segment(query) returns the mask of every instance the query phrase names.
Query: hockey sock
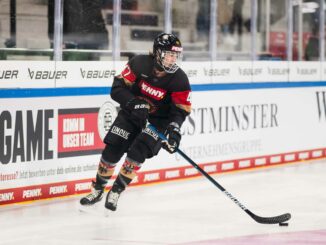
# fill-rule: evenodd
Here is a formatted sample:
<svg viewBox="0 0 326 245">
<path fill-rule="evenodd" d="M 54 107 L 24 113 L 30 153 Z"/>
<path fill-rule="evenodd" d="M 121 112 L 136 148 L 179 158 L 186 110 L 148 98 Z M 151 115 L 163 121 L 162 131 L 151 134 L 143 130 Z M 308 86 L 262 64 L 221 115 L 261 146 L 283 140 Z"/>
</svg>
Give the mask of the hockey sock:
<svg viewBox="0 0 326 245">
<path fill-rule="evenodd" d="M 136 162 L 127 157 L 124 163 L 121 168 L 117 178 L 114 183 L 112 189 L 113 191 L 122 192 L 131 182 L 137 174 L 137 170 L 139 170 L 141 166 L 141 163 Z"/>
<path fill-rule="evenodd" d="M 113 175 L 116 164 L 117 163 L 112 163 L 105 161 L 102 157 L 101 159 L 98 167 L 98 171 L 96 177 L 96 185 L 98 185 L 104 187 L 112 176 Z"/>
</svg>

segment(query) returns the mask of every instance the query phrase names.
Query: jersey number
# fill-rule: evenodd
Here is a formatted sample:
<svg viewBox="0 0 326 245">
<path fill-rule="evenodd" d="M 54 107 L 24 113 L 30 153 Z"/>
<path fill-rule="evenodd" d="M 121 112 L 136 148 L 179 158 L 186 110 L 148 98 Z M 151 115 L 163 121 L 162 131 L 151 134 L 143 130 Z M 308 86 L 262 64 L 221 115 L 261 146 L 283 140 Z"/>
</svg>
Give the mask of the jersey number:
<svg viewBox="0 0 326 245">
<path fill-rule="evenodd" d="M 192 98 L 191 93 L 190 91 L 187 98 L 187 102 L 191 102 Z"/>
</svg>

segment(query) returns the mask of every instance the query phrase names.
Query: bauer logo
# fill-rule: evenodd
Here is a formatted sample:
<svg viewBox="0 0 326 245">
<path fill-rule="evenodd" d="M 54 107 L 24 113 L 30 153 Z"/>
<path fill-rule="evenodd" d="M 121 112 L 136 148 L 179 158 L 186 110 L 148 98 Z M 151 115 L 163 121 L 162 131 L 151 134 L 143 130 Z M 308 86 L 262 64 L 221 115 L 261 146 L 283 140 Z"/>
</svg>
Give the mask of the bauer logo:
<svg viewBox="0 0 326 245">
<path fill-rule="evenodd" d="M 17 70 L 0 70 L 0 79 L 17 79 L 18 77 L 18 75 L 19 71 Z"/>
<path fill-rule="evenodd" d="M 187 69 L 189 70 L 185 70 L 186 74 L 187 74 L 188 78 L 196 77 L 198 75 L 198 71 L 195 69 Z"/>
<path fill-rule="evenodd" d="M 0 202 L 2 202 L 14 200 L 14 192 L 9 192 L 5 193 L 0 193 Z"/>
<path fill-rule="evenodd" d="M 316 75 L 318 72 L 317 68 L 301 68 L 297 67 L 297 71 L 296 69 L 298 75 Z"/>
<path fill-rule="evenodd" d="M 110 78 L 114 76 L 115 76 L 116 72 L 115 70 L 85 70 L 81 68 L 80 67 L 80 72 L 83 79 L 95 79 Z"/>
<path fill-rule="evenodd" d="M 268 74 L 271 75 L 275 76 L 278 75 L 288 75 L 290 73 L 290 69 L 288 68 L 275 68 L 267 67 Z"/>
<path fill-rule="evenodd" d="M 118 111 L 116 107 L 112 102 L 108 101 L 101 106 L 101 107 L 98 114 L 98 131 L 102 141 L 109 130 L 117 116 L 118 112 Z"/>
<path fill-rule="evenodd" d="M 42 80 L 67 79 L 67 77 L 68 71 L 63 70 L 61 71 L 45 71 L 33 70 L 29 68 L 28 69 L 28 74 L 30 78 L 31 79 L 35 80 L 39 80 L 42 79 Z"/>
<path fill-rule="evenodd" d="M 23 193 L 23 199 L 29 198 L 33 198 L 42 196 L 41 188 L 37 188 L 39 189 L 24 190 Z"/>
<path fill-rule="evenodd" d="M 239 66 L 238 71 L 239 69 L 239 75 L 242 76 L 256 76 L 262 74 L 263 70 L 262 68 L 240 68 Z"/>
<path fill-rule="evenodd" d="M 228 76 L 230 73 L 230 68 L 215 68 L 205 69 L 204 67 L 204 72 L 205 76 L 213 77 L 222 76 Z"/>
</svg>

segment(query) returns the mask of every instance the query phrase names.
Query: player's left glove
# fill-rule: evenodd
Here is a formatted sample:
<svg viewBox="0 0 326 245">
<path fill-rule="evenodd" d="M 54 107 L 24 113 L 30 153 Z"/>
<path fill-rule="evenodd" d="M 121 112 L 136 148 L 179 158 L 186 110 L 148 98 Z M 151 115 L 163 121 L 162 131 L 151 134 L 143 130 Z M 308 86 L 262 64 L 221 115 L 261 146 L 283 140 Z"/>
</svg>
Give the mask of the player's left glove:
<svg viewBox="0 0 326 245">
<path fill-rule="evenodd" d="M 126 105 L 126 109 L 129 111 L 130 115 L 131 122 L 135 124 L 137 127 L 141 128 L 145 128 L 149 114 L 150 105 L 144 100 L 141 98 L 136 97 L 136 98 L 130 100 Z"/>
<path fill-rule="evenodd" d="M 172 122 L 168 127 L 165 133 L 167 140 L 163 140 L 162 143 L 162 147 L 170 153 L 172 153 L 171 154 L 176 152 L 179 146 L 181 138 L 180 128 L 178 124 L 174 122 Z"/>
</svg>

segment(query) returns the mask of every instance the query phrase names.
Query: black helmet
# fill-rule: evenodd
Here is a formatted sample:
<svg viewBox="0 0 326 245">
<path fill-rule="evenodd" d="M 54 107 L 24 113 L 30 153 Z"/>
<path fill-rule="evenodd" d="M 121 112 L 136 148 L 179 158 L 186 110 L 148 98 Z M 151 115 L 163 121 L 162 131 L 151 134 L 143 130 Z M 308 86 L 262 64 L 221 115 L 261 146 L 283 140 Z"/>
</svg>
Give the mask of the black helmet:
<svg viewBox="0 0 326 245">
<path fill-rule="evenodd" d="M 155 38 L 153 46 L 153 53 L 155 60 L 155 67 L 161 71 L 164 71 L 168 73 L 173 73 L 180 67 L 177 65 L 177 61 L 181 59 L 181 54 L 183 49 L 180 40 L 174 34 L 162 33 Z M 173 56 L 173 61 L 166 61 L 165 58 L 167 54 Z"/>
</svg>

